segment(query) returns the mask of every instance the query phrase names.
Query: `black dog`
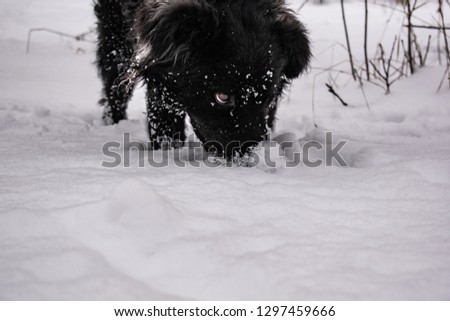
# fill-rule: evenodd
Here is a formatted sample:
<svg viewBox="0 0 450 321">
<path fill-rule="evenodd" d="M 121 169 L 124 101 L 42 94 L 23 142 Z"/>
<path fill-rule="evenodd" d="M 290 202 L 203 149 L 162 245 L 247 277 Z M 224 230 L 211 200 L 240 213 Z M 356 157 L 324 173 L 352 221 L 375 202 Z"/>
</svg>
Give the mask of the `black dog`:
<svg viewBox="0 0 450 321">
<path fill-rule="evenodd" d="M 236 150 L 242 153 L 265 138 L 274 125 L 278 100 L 289 81 L 299 76 L 308 65 L 310 57 L 309 41 L 304 27 L 287 7 L 284 0 L 96 0 L 95 9 L 98 20 L 99 37 L 97 63 L 104 86 L 104 97 L 101 101 L 105 106 L 104 119 L 106 123 L 116 123 L 126 118 L 126 107 L 136 82 L 143 78 L 148 90 L 148 127 L 150 139 L 155 149 L 171 146 L 180 147 L 185 140 L 185 119 L 188 114 L 194 131 L 207 150 L 212 146 L 221 154 L 232 156 Z"/>
</svg>

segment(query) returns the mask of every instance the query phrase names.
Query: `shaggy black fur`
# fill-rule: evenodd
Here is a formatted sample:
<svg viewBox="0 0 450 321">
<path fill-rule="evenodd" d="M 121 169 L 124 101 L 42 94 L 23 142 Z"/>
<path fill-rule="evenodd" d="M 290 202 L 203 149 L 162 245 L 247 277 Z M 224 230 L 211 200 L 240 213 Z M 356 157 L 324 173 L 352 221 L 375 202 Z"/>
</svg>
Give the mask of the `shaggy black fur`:
<svg viewBox="0 0 450 321">
<path fill-rule="evenodd" d="M 207 149 L 212 146 L 230 156 L 238 145 L 240 153 L 265 138 L 274 123 L 278 100 L 289 81 L 299 76 L 308 65 L 310 57 L 309 41 L 304 27 L 286 6 L 283 0 L 96 0 L 95 10 L 98 20 L 99 37 L 97 63 L 104 86 L 104 98 L 102 102 L 105 106 L 104 119 L 107 124 L 116 123 L 126 118 L 126 107 L 136 82 L 143 78 L 148 90 L 148 126 L 150 139 L 155 149 L 169 146 L 181 146 L 185 140 L 185 116 L 189 116 L 195 133 Z"/>
</svg>

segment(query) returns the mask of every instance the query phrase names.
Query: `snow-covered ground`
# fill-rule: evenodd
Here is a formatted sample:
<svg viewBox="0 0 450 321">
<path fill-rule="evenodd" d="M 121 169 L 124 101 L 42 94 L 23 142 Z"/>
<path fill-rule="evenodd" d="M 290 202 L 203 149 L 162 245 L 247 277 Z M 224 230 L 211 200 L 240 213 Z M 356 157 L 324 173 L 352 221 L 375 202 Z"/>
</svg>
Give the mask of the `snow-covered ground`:
<svg viewBox="0 0 450 321">
<path fill-rule="evenodd" d="M 30 54 L 25 54 L 27 33 L 30 28 L 47 27 L 73 34 L 82 33 L 94 25 L 91 0 L 0 0 L 0 299 L 54 299 L 151 300 L 155 299 L 282 300 L 409 300 L 450 299 L 450 91 L 446 85 L 436 94 L 445 69 L 437 65 L 435 48 L 430 54 L 429 66 L 420 70 L 415 76 L 400 80 L 393 86 L 391 95 L 385 95 L 382 89 L 366 83 L 365 90 L 371 110 L 366 107 L 361 89 L 344 74 L 339 76 L 337 91 L 351 106 L 345 108 L 327 92 L 328 73 L 315 78 L 319 70 L 346 59 L 346 52 L 337 43 L 345 42 L 339 5 L 316 6 L 309 4 L 301 10 L 300 17 L 310 29 L 315 57 L 311 73 L 296 82 L 280 107 L 278 132 L 304 143 L 310 140 L 323 141 L 326 131 L 332 131 L 335 139 L 348 141 L 341 154 L 350 166 L 284 168 L 280 161 L 277 168 L 258 167 L 181 168 L 173 165 L 164 168 L 138 167 L 137 151 L 132 152 L 132 167 L 111 169 L 103 168 L 102 145 L 108 141 L 121 141 L 124 131 L 136 139 L 145 140 L 144 91 L 137 92 L 130 108 L 130 120 L 111 128 L 100 125 L 101 111 L 96 102 L 100 96 L 100 86 L 94 66 L 94 44 L 77 42 L 40 32 L 34 34 Z M 400 31 L 401 15 L 380 6 L 371 7 L 371 54 L 379 40 L 388 46 Z M 359 3 L 349 3 L 347 10 L 355 56 L 362 57 L 363 6 Z M 315 117 L 319 128 L 315 130 L 311 105 L 314 78 L 315 82 Z M 426 20 L 435 12 L 436 6 L 431 1 L 423 10 Z M 349 71 L 345 63 L 338 68 Z"/>
</svg>

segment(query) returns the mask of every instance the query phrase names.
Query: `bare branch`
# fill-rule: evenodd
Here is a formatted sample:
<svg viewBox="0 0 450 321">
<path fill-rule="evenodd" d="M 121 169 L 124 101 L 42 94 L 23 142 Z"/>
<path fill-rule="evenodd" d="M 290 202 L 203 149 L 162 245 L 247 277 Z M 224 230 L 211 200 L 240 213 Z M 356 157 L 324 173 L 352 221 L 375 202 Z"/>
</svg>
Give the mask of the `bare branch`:
<svg viewBox="0 0 450 321">
<path fill-rule="evenodd" d="M 404 27 L 410 28 L 408 27 L 417 28 L 426 29 L 443 30 L 450 30 L 450 27 L 437 26 L 421 25 L 416 25 L 413 24 L 409 25 L 404 25 Z"/>
<path fill-rule="evenodd" d="M 340 3 L 341 3 L 341 7 L 343 20 L 346 38 L 348 54 L 349 54 L 349 60 L 350 62 L 353 79 L 355 80 L 357 79 L 355 70 L 354 66 L 352 53 L 350 43 L 348 31 L 346 19 L 345 15 L 344 0 L 341 0 Z"/>
<path fill-rule="evenodd" d="M 299 13 L 303 8 L 309 1 L 310 0 L 305 0 L 300 6 L 297 10 L 296 12 Z"/>
<path fill-rule="evenodd" d="M 335 96 L 342 104 L 342 105 L 346 107 L 349 105 L 337 94 L 332 86 L 328 84 L 326 84 L 326 88 L 327 87 L 329 92 Z"/>
<path fill-rule="evenodd" d="M 26 52 L 27 54 L 30 52 L 31 46 L 31 42 L 32 34 L 36 32 L 46 32 L 57 35 L 59 36 L 73 39 L 77 41 L 83 42 L 94 43 L 94 42 L 89 40 L 86 38 L 88 35 L 93 33 L 93 29 L 86 32 L 82 33 L 78 35 L 74 35 L 62 32 L 57 30 L 46 28 L 33 28 L 29 30 L 28 35 Z"/>
<path fill-rule="evenodd" d="M 365 58 L 366 72 L 367 80 L 370 81 L 370 77 L 369 62 L 367 49 L 368 33 L 368 0 L 365 0 L 365 24 L 364 43 L 364 52 Z"/>
</svg>

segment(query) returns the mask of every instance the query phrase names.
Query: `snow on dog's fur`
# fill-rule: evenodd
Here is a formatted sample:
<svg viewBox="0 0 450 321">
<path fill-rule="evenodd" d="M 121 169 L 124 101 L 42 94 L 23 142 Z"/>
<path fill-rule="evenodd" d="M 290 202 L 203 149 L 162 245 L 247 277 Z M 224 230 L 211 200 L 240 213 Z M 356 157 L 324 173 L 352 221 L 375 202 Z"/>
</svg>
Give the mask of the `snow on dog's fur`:
<svg viewBox="0 0 450 321">
<path fill-rule="evenodd" d="M 105 123 L 116 123 L 126 118 L 126 108 L 136 82 L 143 78 L 147 87 L 148 128 L 150 139 L 155 149 L 171 146 L 181 146 L 185 140 L 185 116 L 189 116 L 194 130 L 206 149 L 214 148 L 220 154 L 233 155 L 236 151 L 243 153 L 250 147 L 265 139 L 274 124 L 279 97 L 292 79 L 296 78 L 307 68 L 310 57 L 309 41 L 304 27 L 287 7 L 284 0 L 174 0 L 170 1 L 144 0 L 125 1 L 113 0 L 97 0 L 95 5 L 99 36 L 97 63 L 104 86 L 104 97 L 101 101 L 105 107 L 104 117 Z"/>
</svg>

